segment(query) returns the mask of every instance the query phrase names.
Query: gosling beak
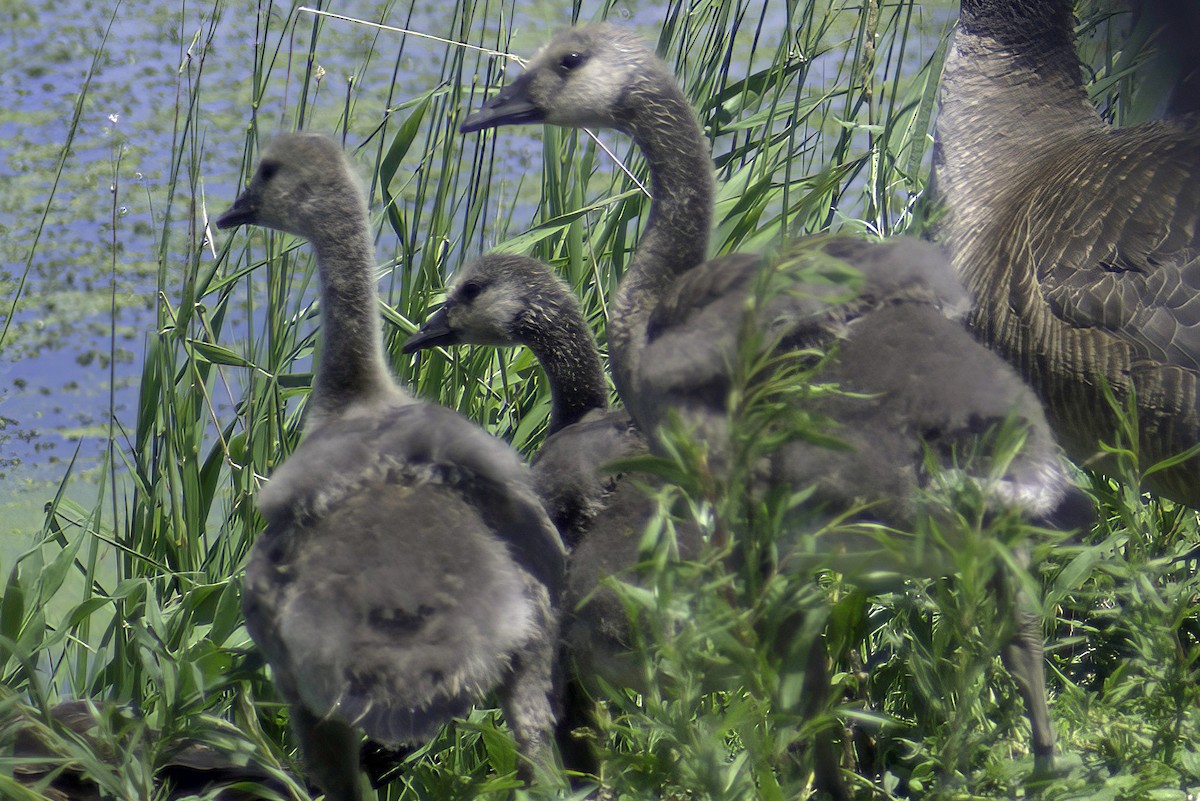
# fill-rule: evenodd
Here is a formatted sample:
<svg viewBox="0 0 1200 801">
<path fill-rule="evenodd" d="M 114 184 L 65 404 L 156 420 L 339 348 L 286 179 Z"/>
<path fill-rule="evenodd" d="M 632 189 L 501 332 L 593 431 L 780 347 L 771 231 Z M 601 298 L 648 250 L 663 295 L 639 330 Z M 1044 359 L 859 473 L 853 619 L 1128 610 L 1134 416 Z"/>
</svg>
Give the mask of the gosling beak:
<svg viewBox="0 0 1200 801">
<path fill-rule="evenodd" d="M 426 320 L 414 334 L 408 338 L 402 348 L 403 354 L 412 354 L 419 350 L 438 346 L 459 344 L 458 334 L 449 326 L 447 308 L 444 306 Z"/>
<path fill-rule="evenodd" d="M 215 226 L 219 229 L 227 229 L 242 225 L 255 223 L 258 209 L 257 197 L 248 189 L 240 195 L 231 207 L 217 218 Z"/>
<path fill-rule="evenodd" d="M 460 125 L 460 132 L 467 133 L 506 125 L 519 124 L 544 122 L 545 112 L 528 99 L 526 90 L 529 83 L 529 73 L 525 73 L 509 84 L 505 86 L 480 109 L 466 118 Z"/>
</svg>

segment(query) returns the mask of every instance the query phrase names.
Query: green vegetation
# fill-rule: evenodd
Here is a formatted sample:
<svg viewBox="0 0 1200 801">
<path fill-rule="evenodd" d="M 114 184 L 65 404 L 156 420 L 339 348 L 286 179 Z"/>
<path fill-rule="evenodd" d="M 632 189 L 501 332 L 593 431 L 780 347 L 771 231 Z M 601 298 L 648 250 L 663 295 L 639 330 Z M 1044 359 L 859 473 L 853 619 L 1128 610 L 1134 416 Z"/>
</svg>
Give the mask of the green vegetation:
<svg viewBox="0 0 1200 801">
<path fill-rule="evenodd" d="M 214 162 L 238 162 L 245 179 L 272 130 L 301 127 L 340 134 L 361 163 L 377 220 L 387 342 L 397 377 L 530 452 L 541 439 L 550 400 L 530 354 L 479 349 L 413 362 L 398 351 L 461 260 L 495 244 L 548 260 L 576 288 L 603 341 L 604 310 L 645 219 L 644 169 L 624 138 L 605 136 L 627 174 L 587 135 L 548 129 L 535 150 L 520 151 L 513 132 L 461 137 L 456 123 L 497 81 L 504 60 L 473 49 L 363 28 L 352 28 L 358 62 L 339 86 L 322 68 L 324 40 L 349 24 L 259 2 L 254 51 L 236 95 L 209 74 L 222 19 L 242 11 L 217 3 L 180 14 L 178 95 L 170 172 L 155 191 L 152 229 L 121 231 L 119 191 L 105 210 L 113 270 L 122 257 L 121 235 L 145 238 L 157 255 L 157 320 L 146 341 L 137 408 L 108 426 L 104 475 L 92 504 L 70 500 L 71 467 L 48 505 L 39 541 L 0 576 L 0 752 L 24 709 L 61 755 L 47 764 L 83 771 L 112 799 L 155 798 L 152 778 L 180 738 L 194 739 L 278 779 L 262 796 L 307 799 L 279 701 L 240 621 L 240 566 L 261 525 L 253 502 L 260 485 L 297 443 L 316 343 L 312 256 L 294 237 L 256 231 L 209 243 L 206 219 L 233 201 L 204 184 Z M 959 541 L 955 578 L 865 587 L 851 576 L 788 570 L 779 544 L 778 515 L 801 498 L 776 498 L 756 507 L 711 482 L 697 444 L 675 439 L 675 457 L 647 465 L 679 483 L 662 497 L 663 508 L 698 517 L 712 535 L 712 549 L 696 563 L 673 563 L 670 515 L 644 538 L 650 590 L 622 589 L 632 612 L 642 611 L 647 694 L 607 693 L 599 733 L 603 783 L 613 798 L 805 798 L 812 792 L 813 738 L 836 737 L 848 780 L 860 798 L 1186 799 L 1200 794 L 1200 587 L 1196 513 L 1138 496 L 1136 451 L 1126 450 L 1126 486 L 1081 474 L 1100 509 L 1096 529 L 1069 540 L 1010 519 L 985 520 L 970 493 L 945 494 L 955 530 L 914 532 Z M 883 235 L 916 229 L 925 184 L 941 29 L 910 2 L 751 4 L 728 0 L 687 6 L 673 2 L 650 20 L 713 139 L 720 184 L 715 252 L 764 247 L 779 238 L 829 227 Z M 380 799 L 540 797 L 571 792 L 559 787 L 516 790 L 514 749 L 495 710 L 479 710 L 410 755 Z M 996 657 L 1009 618 L 989 579 L 1005 570 L 1035 588 L 1048 637 L 1048 677 L 1062 756 L 1060 776 L 1033 785 L 1020 699 Z M 439 36 L 528 55 L 545 34 L 507 6 L 460 0 L 437 15 Z M 786 400 L 809 389 L 802 365 L 775 382 L 756 383 L 749 369 L 737 431 L 772 431 Z M 39 711 L 69 697 L 133 704 L 143 718 L 105 715 L 89 741 L 50 726 Z M 1085 60 L 1097 68 L 1098 94 L 1118 102 L 1137 86 L 1106 37 L 1092 37 Z M 805 691 L 804 661 L 821 633 L 833 667 L 827 698 Z M 11 778 L 16 760 L 0 756 L 0 798 L 40 799 Z M 752 570 L 728 567 L 733 531 Z M 403 20 L 408 10 L 388 3 L 376 19 Z M 746 437 L 745 464 L 768 440 Z M 1011 555 L 1023 548 L 1035 556 L 1029 573 Z M 119 147 L 110 159 L 115 183 L 121 174 Z M 389 85 L 365 85 L 381 72 L 394 76 Z M 14 311 L 28 300 L 17 290 L 7 300 Z"/>
</svg>

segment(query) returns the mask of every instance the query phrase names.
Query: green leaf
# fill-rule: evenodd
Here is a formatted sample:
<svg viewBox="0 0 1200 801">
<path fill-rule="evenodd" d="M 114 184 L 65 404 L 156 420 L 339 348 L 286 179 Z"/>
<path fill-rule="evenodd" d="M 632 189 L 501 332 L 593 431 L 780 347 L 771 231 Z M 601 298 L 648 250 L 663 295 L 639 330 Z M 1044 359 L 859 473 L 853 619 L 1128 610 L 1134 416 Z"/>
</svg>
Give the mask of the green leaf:
<svg viewBox="0 0 1200 801">
<path fill-rule="evenodd" d="M 1081 587 L 1086 577 L 1092 573 L 1094 567 L 1101 557 L 1095 548 L 1087 548 L 1074 557 L 1059 573 L 1054 582 L 1056 591 L 1063 594 L 1067 594 Z"/>
<path fill-rule="evenodd" d="M 224 585 L 213 616 L 210 638 L 215 645 L 223 645 L 229 640 L 230 636 L 242 626 L 243 622 L 241 603 L 240 584 L 232 579 Z"/>
<path fill-rule="evenodd" d="M 556 217 L 532 228 L 522 234 L 504 241 L 492 248 L 490 252 L 522 254 L 529 253 L 535 245 L 553 236 L 567 232 L 573 223 L 585 217 L 590 213 L 641 195 L 640 190 L 629 190 Z"/>
<path fill-rule="evenodd" d="M 189 346 L 200 356 L 202 361 L 213 364 L 245 368 L 255 368 L 254 364 L 229 348 L 200 340 L 187 339 Z"/>
<path fill-rule="evenodd" d="M 417 137 L 433 97 L 445 91 L 444 87 L 437 87 L 415 98 L 409 105 L 415 106 L 413 110 L 401 123 L 386 153 L 380 161 L 378 169 L 379 184 L 385 203 L 385 213 L 394 231 L 402 242 L 408 239 L 407 227 L 400 213 L 396 197 L 391 186 L 393 180 L 400 166 Z"/>
<path fill-rule="evenodd" d="M 86 528 L 72 528 L 73 537 L 68 537 L 66 531 L 60 526 L 60 517 L 63 510 L 69 511 L 76 521 L 87 521 L 91 515 L 81 507 L 70 499 L 62 498 L 58 506 L 58 511 L 51 523 L 51 529 L 58 537 L 62 549 L 38 577 L 39 594 L 42 599 L 48 599 L 57 593 L 64 583 L 67 573 L 75 563 L 78 552 L 86 536 Z"/>
<path fill-rule="evenodd" d="M 18 566 L 14 565 L 10 573 L 3 597 L 0 601 L 0 635 L 15 641 L 19 639 L 24 615 L 24 591 L 21 586 Z"/>
</svg>

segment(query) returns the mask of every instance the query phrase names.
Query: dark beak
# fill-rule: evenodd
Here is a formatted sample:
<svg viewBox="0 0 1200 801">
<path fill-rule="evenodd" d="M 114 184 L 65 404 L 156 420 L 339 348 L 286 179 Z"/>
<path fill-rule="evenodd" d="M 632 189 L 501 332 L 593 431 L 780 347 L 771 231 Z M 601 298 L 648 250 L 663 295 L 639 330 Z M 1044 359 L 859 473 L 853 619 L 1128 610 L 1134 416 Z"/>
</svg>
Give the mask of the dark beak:
<svg viewBox="0 0 1200 801">
<path fill-rule="evenodd" d="M 457 333 L 451 329 L 448 323 L 447 308 L 444 306 L 426 320 L 414 334 L 410 336 L 402 347 L 402 353 L 411 354 L 419 350 L 439 346 L 460 344 Z"/>
<path fill-rule="evenodd" d="M 219 229 L 229 229 L 243 224 L 255 224 L 258 207 L 257 198 L 248 190 L 240 195 L 231 207 L 217 218 L 215 226 Z"/>
<path fill-rule="evenodd" d="M 467 133 L 507 125 L 544 122 L 545 113 L 527 98 L 527 92 L 529 73 L 525 73 L 514 81 L 505 86 L 478 111 L 468 116 L 460 125 L 460 132 Z"/>
</svg>

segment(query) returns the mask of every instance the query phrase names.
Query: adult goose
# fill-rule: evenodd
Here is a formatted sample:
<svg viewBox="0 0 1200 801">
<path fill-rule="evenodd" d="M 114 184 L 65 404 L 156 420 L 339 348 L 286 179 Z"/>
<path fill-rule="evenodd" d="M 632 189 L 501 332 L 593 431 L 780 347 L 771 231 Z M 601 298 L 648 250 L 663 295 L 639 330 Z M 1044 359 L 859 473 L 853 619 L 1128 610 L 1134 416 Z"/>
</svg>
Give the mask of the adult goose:
<svg viewBox="0 0 1200 801">
<path fill-rule="evenodd" d="M 218 220 L 218 228 L 255 224 L 307 237 L 316 252 L 319 273 L 322 346 L 302 442 L 264 486 L 257 501 L 268 526 L 254 546 L 246 570 L 242 601 L 248 630 L 273 669 L 310 773 L 332 800 L 360 800 L 358 727 L 378 742 L 419 742 L 495 688 L 524 758 L 523 776 L 551 764 L 549 737 L 554 725 L 552 675 L 557 623 L 553 609 L 562 583 L 563 547 L 532 490 L 527 470 L 513 450 L 448 409 L 418 401 L 392 381 L 383 360 L 370 231 L 364 194 L 339 146 L 324 135 L 282 135 L 267 149 L 248 188 Z"/>
<path fill-rule="evenodd" d="M 699 123 L 668 68 L 630 32 L 609 25 L 591 25 L 558 33 L 531 61 L 525 71 L 461 124 L 464 132 L 520 122 L 616 128 L 630 135 L 648 160 L 652 197 L 648 221 L 612 304 L 608 334 L 614 378 L 629 411 L 655 447 L 660 424 L 675 414 L 702 440 L 719 444 L 725 437 L 740 335 L 766 263 L 778 274 L 812 275 L 812 270 L 791 270 L 797 263 L 834 261 L 852 266 L 861 275 L 857 295 L 850 301 L 833 302 L 844 288 L 800 278 L 758 311 L 757 331 L 784 350 L 837 344 L 839 353 L 823 376 L 858 395 L 832 395 L 811 408 L 829 419 L 848 448 L 836 451 L 797 440 L 775 451 L 759 486 L 815 487 L 815 500 L 841 511 L 869 502 L 872 517 L 899 527 L 910 527 L 918 519 L 929 453 L 949 468 L 963 447 L 1014 417 L 1027 428 L 1025 448 L 996 481 L 982 480 L 993 505 L 1045 517 L 1077 496 L 1069 485 L 1038 402 L 1009 366 L 974 341 L 957 320 L 966 309 L 966 296 L 946 258 L 932 245 L 902 238 L 879 244 L 839 237 L 802 240 L 773 260 L 738 254 L 705 262 L 713 204 L 713 168 Z M 1019 615 L 1017 636 L 1004 653 L 1031 716 L 1034 750 L 1041 765 L 1048 767 L 1054 747 L 1044 690 L 1040 629 L 1032 619 Z M 906 564 L 908 575 L 940 571 L 944 566 Z"/>
<path fill-rule="evenodd" d="M 587 722 L 588 702 L 583 688 L 595 689 L 597 676 L 613 687 L 641 687 L 630 652 L 633 645 L 627 610 L 616 593 L 599 585 L 609 576 L 635 581 L 641 536 L 658 508 L 643 485 L 653 481 L 605 471 L 609 462 L 647 453 L 647 443 L 625 412 L 608 408 L 608 387 L 597 345 L 573 291 L 542 262 L 524 256 L 487 254 L 461 269 L 443 304 L 403 346 L 407 354 L 426 348 L 467 344 L 529 347 L 546 375 L 551 394 L 551 410 L 546 439 L 532 460 L 533 485 L 569 550 L 563 605 L 562 637 L 569 679 L 559 741 L 567 767 L 588 771 L 594 767 L 585 749 L 578 748 L 568 733 Z M 699 551 L 700 537 L 695 527 L 680 524 L 675 538 L 685 559 Z"/>
<path fill-rule="evenodd" d="M 1087 98 L 1073 44 L 1072 3 L 1067 0 L 962 0 L 958 29 L 946 58 L 934 151 L 935 193 L 945 208 L 937 231 L 976 303 L 970 321 L 977 335 L 1016 366 L 1043 399 L 1051 423 L 1068 454 L 1083 465 L 1112 469 L 1099 444 L 1116 442 L 1120 425 L 1105 396 L 1106 385 L 1122 405 L 1137 397 L 1137 443 L 1142 470 L 1200 443 L 1200 118 L 1154 122 L 1127 129 L 1114 128 L 1102 120 Z M 1185 504 L 1200 506 L 1200 456 L 1144 478 L 1145 488 Z"/>
</svg>

